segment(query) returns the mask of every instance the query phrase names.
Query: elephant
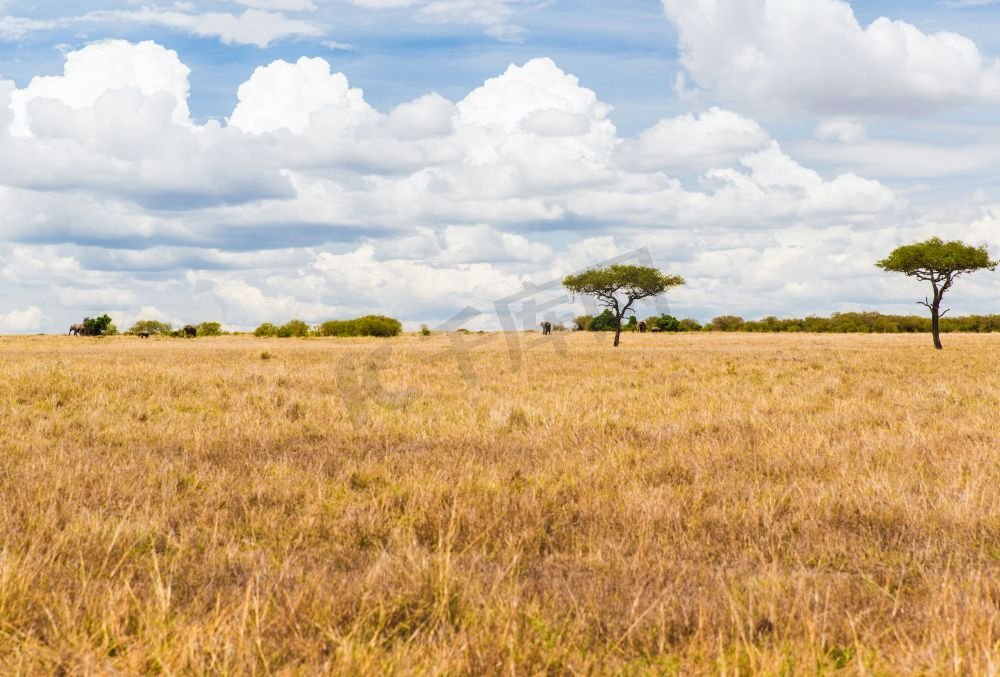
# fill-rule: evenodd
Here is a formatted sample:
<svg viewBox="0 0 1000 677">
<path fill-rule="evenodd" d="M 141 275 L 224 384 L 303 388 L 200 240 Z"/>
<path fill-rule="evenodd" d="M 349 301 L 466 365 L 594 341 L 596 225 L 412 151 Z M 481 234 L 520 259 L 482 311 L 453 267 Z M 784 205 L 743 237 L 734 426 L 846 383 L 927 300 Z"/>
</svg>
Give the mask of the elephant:
<svg viewBox="0 0 1000 677">
<path fill-rule="evenodd" d="M 662 329 L 659 327 L 654 326 L 650 331 L 653 333 L 658 333 L 662 332 Z"/>
<path fill-rule="evenodd" d="M 150 332 L 146 331 L 142 331 L 138 333 L 138 337 L 141 339 L 146 339 L 150 338 Z"/>
<path fill-rule="evenodd" d="M 542 328 L 543 335 L 552 335 L 552 322 L 545 321 L 539 324 Z"/>
<path fill-rule="evenodd" d="M 646 333 L 647 329 L 647 325 L 646 321 L 639 321 L 638 324 L 638 329 L 639 333 Z"/>
<path fill-rule="evenodd" d="M 68 335 L 80 336 L 84 335 L 85 326 L 81 323 L 77 323 L 70 326 Z"/>
<path fill-rule="evenodd" d="M 197 336 L 197 330 L 195 326 L 191 325 L 187 325 L 183 327 L 183 332 L 186 338 L 187 336 L 192 338 Z"/>
</svg>

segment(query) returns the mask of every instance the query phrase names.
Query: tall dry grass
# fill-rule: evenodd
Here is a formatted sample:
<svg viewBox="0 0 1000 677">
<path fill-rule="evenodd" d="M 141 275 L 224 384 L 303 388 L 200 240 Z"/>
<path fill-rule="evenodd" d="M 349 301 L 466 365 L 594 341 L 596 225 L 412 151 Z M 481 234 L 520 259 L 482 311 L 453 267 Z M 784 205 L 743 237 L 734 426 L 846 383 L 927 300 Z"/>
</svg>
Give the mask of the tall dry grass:
<svg viewBox="0 0 1000 677">
<path fill-rule="evenodd" d="M 1000 336 L 949 336 L 947 351 L 935 353 L 924 336 L 627 335 L 618 352 L 591 336 L 522 336 L 521 369 L 516 369 L 500 337 L 472 349 L 463 372 L 450 339 L 264 341 L 245 338 L 178 340 L 0 338 L 0 673 L 511 673 L 865 673 L 996 674 L 1000 666 Z"/>
</svg>

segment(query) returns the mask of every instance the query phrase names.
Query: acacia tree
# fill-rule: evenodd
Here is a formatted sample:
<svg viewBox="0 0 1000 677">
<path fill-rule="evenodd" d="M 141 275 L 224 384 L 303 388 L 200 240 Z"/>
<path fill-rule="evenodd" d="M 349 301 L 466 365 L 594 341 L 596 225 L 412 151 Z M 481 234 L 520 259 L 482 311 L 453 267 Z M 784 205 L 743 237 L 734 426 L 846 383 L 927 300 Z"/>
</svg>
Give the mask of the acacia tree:
<svg viewBox="0 0 1000 677">
<path fill-rule="evenodd" d="M 581 294 L 594 297 L 598 304 L 610 310 L 615 316 L 615 331 L 614 346 L 619 347 L 622 319 L 629 312 L 637 301 L 661 295 L 673 288 L 683 285 L 685 281 L 681 276 L 667 275 L 652 267 L 618 264 L 602 268 L 588 270 L 579 274 L 567 276 L 563 282 L 564 286 L 574 294 Z"/>
<path fill-rule="evenodd" d="M 990 258 L 986 246 L 974 247 L 959 241 L 944 242 L 938 236 L 928 240 L 898 247 L 886 258 L 878 262 L 877 267 L 890 272 L 901 272 L 907 276 L 931 283 L 934 295 L 918 303 L 927 307 L 931 313 L 933 341 L 936 349 L 943 349 L 940 337 L 940 320 L 948 311 L 941 312 L 940 308 L 943 297 L 959 276 L 980 270 L 995 270 L 998 263 Z"/>
</svg>

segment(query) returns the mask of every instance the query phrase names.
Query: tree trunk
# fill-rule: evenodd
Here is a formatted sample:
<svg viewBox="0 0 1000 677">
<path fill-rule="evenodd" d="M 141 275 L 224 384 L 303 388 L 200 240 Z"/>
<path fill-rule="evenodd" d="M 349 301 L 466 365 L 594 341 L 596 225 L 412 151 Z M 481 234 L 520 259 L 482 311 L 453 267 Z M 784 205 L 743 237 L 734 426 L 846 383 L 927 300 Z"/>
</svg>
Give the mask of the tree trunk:
<svg viewBox="0 0 1000 677">
<path fill-rule="evenodd" d="M 616 329 L 614 341 L 614 347 L 619 347 L 621 330 L 622 330 L 622 321 L 625 314 L 628 310 L 630 303 L 622 309 L 619 308 L 617 302 L 615 304 L 614 310 L 616 318 Z"/>
<path fill-rule="evenodd" d="M 941 299 L 940 295 L 935 294 L 931 309 L 932 323 L 932 332 L 935 349 L 939 350 L 943 349 L 940 337 L 940 307 Z"/>
</svg>

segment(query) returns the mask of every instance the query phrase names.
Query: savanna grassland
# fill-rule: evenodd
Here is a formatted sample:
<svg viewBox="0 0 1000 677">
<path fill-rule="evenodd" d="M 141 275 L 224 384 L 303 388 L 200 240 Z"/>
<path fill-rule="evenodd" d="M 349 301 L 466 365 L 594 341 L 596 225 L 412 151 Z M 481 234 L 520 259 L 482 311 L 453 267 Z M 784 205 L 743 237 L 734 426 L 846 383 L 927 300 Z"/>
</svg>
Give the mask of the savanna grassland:
<svg viewBox="0 0 1000 677">
<path fill-rule="evenodd" d="M 945 352 L 935 353 L 927 336 L 625 335 L 617 352 L 606 335 L 519 335 L 518 364 L 503 337 L 269 340 L 247 338 L 160 340 L 42 337 L 0 338 L 0 673 L 13 673 L 509 673 L 854 673 L 997 674 L 1000 655 L 1000 336 L 947 335 Z"/>
</svg>

